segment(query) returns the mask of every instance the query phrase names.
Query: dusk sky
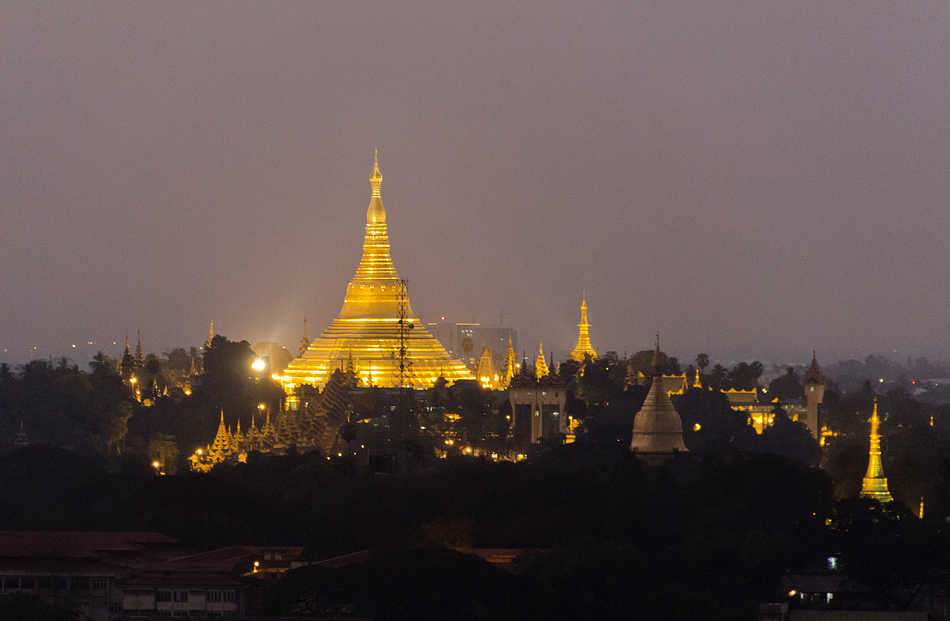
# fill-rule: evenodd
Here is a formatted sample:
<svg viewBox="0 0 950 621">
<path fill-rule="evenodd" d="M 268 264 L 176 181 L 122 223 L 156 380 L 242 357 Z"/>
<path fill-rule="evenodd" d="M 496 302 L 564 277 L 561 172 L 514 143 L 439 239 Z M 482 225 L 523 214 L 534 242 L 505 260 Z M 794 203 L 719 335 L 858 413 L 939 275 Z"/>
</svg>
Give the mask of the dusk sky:
<svg viewBox="0 0 950 621">
<path fill-rule="evenodd" d="M 127 333 L 155 353 L 204 343 L 213 318 L 216 332 L 236 340 L 275 341 L 296 352 L 305 315 L 313 338 L 336 316 L 360 260 L 374 151 L 377 147 L 394 262 L 420 319 L 497 325 L 501 312 L 530 356 L 542 340 L 560 356 L 576 341 L 582 291 L 586 290 L 592 342 L 601 352 L 648 349 L 659 331 L 662 348 L 687 363 L 703 350 L 715 361 L 806 362 L 815 347 L 821 362 L 880 353 L 947 360 L 950 350 L 950 4 L 944 2 L 624 1 L 620 2 L 335 3 L 287 2 L 0 2 L 0 361 L 67 356 L 84 368 L 96 349 L 117 356 Z"/>
</svg>

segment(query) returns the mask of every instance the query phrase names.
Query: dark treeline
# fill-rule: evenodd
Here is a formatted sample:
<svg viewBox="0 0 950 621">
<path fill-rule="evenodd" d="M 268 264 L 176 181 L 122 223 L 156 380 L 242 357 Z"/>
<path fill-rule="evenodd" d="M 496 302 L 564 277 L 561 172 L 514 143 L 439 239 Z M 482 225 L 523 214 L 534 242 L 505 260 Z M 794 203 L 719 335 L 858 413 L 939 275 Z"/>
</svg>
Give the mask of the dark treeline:
<svg viewBox="0 0 950 621">
<path fill-rule="evenodd" d="M 623 448 L 579 443 L 549 449 L 533 463 L 497 463 L 471 458 L 440 460 L 432 468 L 410 475 L 379 477 L 348 458 L 328 459 L 315 452 L 282 456 L 253 454 L 245 464 L 216 467 L 211 473 L 158 477 L 132 472 L 106 472 L 87 458 L 53 447 L 31 446 L 0 457 L 0 528 L 61 530 L 154 530 L 174 535 L 199 551 L 239 543 L 268 544 L 304 543 L 306 558 L 317 560 L 365 549 L 375 550 L 367 563 L 339 570 L 308 568 L 288 574 L 267 596 L 270 613 L 344 610 L 377 618 L 431 619 L 500 618 L 556 619 L 669 618 L 752 619 L 758 602 L 778 600 L 781 574 L 820 567 L 827 556 L 837 555 L 848 574 L 874 588 L 880 607 L 899 608 L 909 604 L 907 593 L 942 586 L 947 574 L 947 523 L 941 518 L 918 520 L 897 502 L 886 507 L 864 500 L 836 500 L 830 475 L 783 457 L 739 452 L 715 456 L 680 455 L 661 467 L 647 467 Z M 512 575 L 464 553 L 474 548 L 526 548 Z"/>
</svg>

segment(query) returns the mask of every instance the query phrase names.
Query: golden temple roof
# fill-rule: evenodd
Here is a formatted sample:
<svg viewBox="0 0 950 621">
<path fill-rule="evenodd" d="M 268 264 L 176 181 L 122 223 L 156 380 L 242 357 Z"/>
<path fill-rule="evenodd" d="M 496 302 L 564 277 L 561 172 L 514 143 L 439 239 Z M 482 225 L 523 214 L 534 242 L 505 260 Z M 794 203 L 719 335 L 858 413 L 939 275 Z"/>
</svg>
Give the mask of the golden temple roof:
<svg viewBox="0 0 950 621">
<path fill-rule="evenodd" d="M 362 257 L 356 273 L 348 286 L 341 311 L 320 337 L 315 339 L 300 357 L 292 361 L 283 372 L 280 381 L 286 390 L 301 384 L 325 385 L 333 370 L 347 366 L 351 357 L 354 371 L 362 384 L 391 387 L 399 383 L 398 371 L 400 343 L 402 336 L 406 339 L 405 382 L 416 388 L 428 388 L 441 375 L 450 382 L 474 377 L 461 361 L 452 359 L 441 344 L 425 328 L 412 311 L 406 289 L 406 282 L 399 278 L 392 261 L 385 213 L 380 191 L 382 177 L 378 165 L 378 159 L 374 157 L 374 169 L 370 179 L 372 191 L 367 213 Z M 400 324 L 400 317 L 409 325 Z"/>
<path fill-rule="evenodd" d="M 586 356 L 590 356 L 593 360 L 597 358 L 597 353 L 593 348 L 589 338 L 589 324 L 587 318 L 586 291 L 583 295 L 581 309 L 581 323 L 578 324 L 579 330 L 578 342 L 569 355 L 574 361 L 583 362 Z"/>
</svg>

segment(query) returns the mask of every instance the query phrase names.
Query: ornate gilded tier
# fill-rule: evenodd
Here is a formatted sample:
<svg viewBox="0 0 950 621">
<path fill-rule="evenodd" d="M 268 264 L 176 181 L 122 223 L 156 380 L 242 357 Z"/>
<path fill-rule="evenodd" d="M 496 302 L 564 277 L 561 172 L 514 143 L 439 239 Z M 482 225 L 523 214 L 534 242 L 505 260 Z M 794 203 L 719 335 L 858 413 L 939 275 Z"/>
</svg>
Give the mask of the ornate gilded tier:
<svg viewBox="0 0 950 621">
<path fill-rule="evenodd" d="M 349 284 L 341 311 L 320 337 L 313 340 L 300 357 L 292 361 L 279 377 L 286 390 L 302 384 L 324 386 L 335 369 L 346 369 L 350 363 L 363 386 L 395 387 L 399 385 L 399 353 L 404 337 L 406 354 L 403 385 L 418 388 L 429 388 L 441 375 L 450 382 L 474 378 L 462 362 L 451 358 L 439 341 L 428 332 L 412 311 L 403 281 L 396 272 L 391 258 L 385 209 L 379 192 L 383 177 L 374 157 L 374 169 L 370 180 L 372 192 L 366 215 L 366 227 L 362 258 L 355 276 Z M 404 329 L 400 324 L 400 316 L 410 325 Z"/>
</svg>

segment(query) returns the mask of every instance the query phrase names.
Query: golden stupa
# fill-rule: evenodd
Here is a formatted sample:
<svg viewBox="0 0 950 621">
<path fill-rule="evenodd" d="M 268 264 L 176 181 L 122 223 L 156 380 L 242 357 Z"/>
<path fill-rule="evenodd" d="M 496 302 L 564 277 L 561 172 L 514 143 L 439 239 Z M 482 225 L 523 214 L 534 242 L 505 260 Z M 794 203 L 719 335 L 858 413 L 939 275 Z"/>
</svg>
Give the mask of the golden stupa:
<svg viewBox="0 0 950 621">
<path fill-rule="evenodd" d="M 891 502 L 893 499 L 888 489 L 887 480 L 884 474 L 881 459 L 881 445 L 879 431 L 879 425 L 880 421 L 877 410 L 877 400 L 875 396 L 873 412 L 871 420 L 871 427 L 869 457 L 869 463 L 866 475 L 863 480 L 861 496 L 872 498 L 880 502 Z"/>
<path fill-rule="evenodd" d="M 352 369 L 363 386 L 430 388 L 440 376 L 451 382 L 461 379 L 475 379 L 461 361 L 452 359 L 440 342 L 429 333 L 411 310 L 404 281 L 397 274 L 391 259 L 385 212 L 380 192 L 382 178 L 376 158 L 371 179 L 372 194 L 368 209 L 362 258 L 358 270 L 348 286 L 342 310 L 320 337 L 313 340 L 300 357 L 292 361 L 278 378 L 287 391 L 301 384 L 324 386 L 335 369 Z M 401 316 L 406 323 L 400 324 Z"/>
<path fill-rule="evenodd" d="M 581 323 L 578 325 L 579 329 L 579 336 L 577 345 L 573 349 L 570 354 L 570 358 L 578 362 L 583 362 L 588 355 L 592 359 L 597 360 L 597 354 L 590 341 L 589 334 L 589 325 L 587 319 L 586 292 L 583 295 L 581 310 Z"/>
</svg>

